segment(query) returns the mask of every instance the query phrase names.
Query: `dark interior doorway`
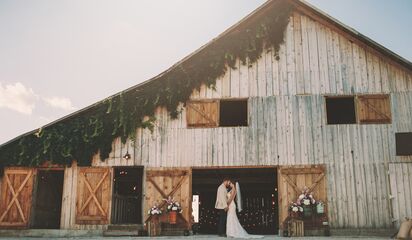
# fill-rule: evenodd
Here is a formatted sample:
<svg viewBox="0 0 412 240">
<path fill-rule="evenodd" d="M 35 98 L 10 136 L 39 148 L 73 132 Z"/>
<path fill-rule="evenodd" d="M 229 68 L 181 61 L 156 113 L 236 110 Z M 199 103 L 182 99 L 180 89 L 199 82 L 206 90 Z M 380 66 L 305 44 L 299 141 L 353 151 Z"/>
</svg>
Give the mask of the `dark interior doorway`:
<svg viewBox="0 0 412 240">
<path fill-rule="evenodd" d="M 275 168 L 228 168 L 224 169 L 221 168 L 217 169 L 193 169 L 192 174 L 192 191 L 194 199 L 199 199 L 198 218 L 199 233 L 208 234 L 217 234 L 217 227 L 218 213 L 215 207 L 217 187 L 221 184 L 223 178 L 227 176 L 239 182 L 241 191 L 242 199 L 243 211 L 237 213 L 240 223 L 248 233 L 255 234 L 277 234 L 279 226 L 278 221 L 278 207 L 277 184 L 277 173 Z M 192 208 L 195 210 L 195 206 Z"/>
<path fill-rule="evenodd" d="M 142 185 L 143 167 L 118 167 L 114 169 L 115 172 L 114 177 L 112 209 L 112 218 L 111 222 L 114 224 L 142 224 Z"/>
<path fill-rule="evenodd" d="M 34 194 L 32 211 L 32 228 L 39 229 L 59 229 L 60 227 L 62 200 L 63 187 L 64 179 L 64 170 L 39 170 L 37 174 L 36 185 L 34 189 Z"/>
</svg>

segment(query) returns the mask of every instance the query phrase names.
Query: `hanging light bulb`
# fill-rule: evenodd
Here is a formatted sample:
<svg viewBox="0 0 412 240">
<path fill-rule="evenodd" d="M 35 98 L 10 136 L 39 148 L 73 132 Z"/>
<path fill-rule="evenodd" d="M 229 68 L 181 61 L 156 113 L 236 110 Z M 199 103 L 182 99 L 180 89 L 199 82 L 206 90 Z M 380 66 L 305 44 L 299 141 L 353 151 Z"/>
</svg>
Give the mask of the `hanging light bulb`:
<svg viewBox="0 0 412 240">
<path fill-rule="evenodd" d="M 126 160 L 128 160 L 132 157 L 131 156 L 128 152 L 128 150 L 125 155 L 122 157 Z"/>
<path fill-rule="evenodd" d="M 122 157 L 126 160 L 129 160 L 131 157 L 132 156 L 128 153 L 129 147 L 128 143 L 127 146 L 126 154 Z"/>
</svg>

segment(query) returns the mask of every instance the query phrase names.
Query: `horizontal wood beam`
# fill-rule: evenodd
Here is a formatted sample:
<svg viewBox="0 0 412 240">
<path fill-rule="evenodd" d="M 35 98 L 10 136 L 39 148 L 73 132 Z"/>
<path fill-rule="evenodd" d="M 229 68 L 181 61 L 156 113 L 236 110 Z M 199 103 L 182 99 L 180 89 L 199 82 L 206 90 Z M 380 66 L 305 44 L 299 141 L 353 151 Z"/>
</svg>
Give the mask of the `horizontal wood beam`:
<svg viewBox="0 0 412 240">
<path fill-rule="evenodd" d="M 259 166 L 249 165 L 246 165 L 242 166 L 214 166 L 196 167 L 192 167 L 192 170 L 208 170 L 225 169 L 271 169 L 276 170 L 276 166 Z"/>
<path fill-rule="evenodd" d="M 289 169 L 281 169 L 280 172 L 282 174 L 290 175 L 305 174 L 320 174 L 324 172 L 324 169 L 322 168 L 293 168 Z"/>
<path fill-rule="evenodd" d="M 183 176 L 188 175 L 189 171 L 187 170 L 172 170 L 168 171 L 162 170 L 149 170 L 151 171 L 147 171 L 146 176 L 151 177 L 170 177 Z"/>
<path fill-rule="evenodd" d="M 76 219 L 76 221 L 100 221 L 105 220 L 108 218 L 105 216 L 77 216 Z"/>
</svg>

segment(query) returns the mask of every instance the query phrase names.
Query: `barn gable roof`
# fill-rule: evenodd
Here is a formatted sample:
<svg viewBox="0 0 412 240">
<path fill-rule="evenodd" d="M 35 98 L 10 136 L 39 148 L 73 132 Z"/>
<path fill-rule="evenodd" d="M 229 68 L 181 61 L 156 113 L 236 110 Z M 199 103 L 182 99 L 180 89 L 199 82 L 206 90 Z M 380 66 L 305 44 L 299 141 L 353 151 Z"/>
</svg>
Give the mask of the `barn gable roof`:
<svg viewBox="0 0 412 240">
<path fill-rule="evenodd" d="M 236 33 L 249 24 L 257 19 L 265 16 L 276 4 L 285 3 L 291 6 L 296 11 L 298 11 L 338 31 L 343 34 L 351 40 L 357 42 L 363 46 L 373 51 L 377 54 L 388 59 L 395 64 L 408 71 L 412 71 L 412 63 L 406 59 L 400 56 L 353 29 L 347 26 L 311 5 L 301 0 L 269 0 L 240 21 L 194 52 L 181 60 L 162 73 L 146 81 L 136 85 L 96 103 L 73 113 L 48 124 L 43 127 L 42 129 L 67 121 L 88 111 L 106 102 L 107 100 L 133 92 L 139 91 L 144 92 L 149 86 L 158 84 L 157 82 L 162 81 L 170 75 L 173 75 L 173 71 L 185 64 L 187 66 L 192 65 L 192 62 L 196 62 L 196 58 L 203 53 L 210 50 L 213 50 L 213 46 L 228 39 L 236 37 Z M 38 129 L 32 131 L 19 136 L 1 145 L 0 148 L 1 149 L 8 145 L 13 143 L 26 136 L 32 135 L 39 131 Z"/>
</svg>

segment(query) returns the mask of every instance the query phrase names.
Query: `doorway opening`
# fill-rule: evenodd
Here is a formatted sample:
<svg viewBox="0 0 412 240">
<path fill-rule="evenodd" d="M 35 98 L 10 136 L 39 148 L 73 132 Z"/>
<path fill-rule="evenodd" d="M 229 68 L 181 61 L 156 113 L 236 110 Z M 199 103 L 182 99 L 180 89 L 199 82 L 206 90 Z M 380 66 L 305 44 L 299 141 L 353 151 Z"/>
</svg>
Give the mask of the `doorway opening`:
<svg viewBox="0 0 412 240">
<path fill-rule="evenodd" d="M 193 217 L 198 228 L 198 232 L 202 234 L 217 234 L 218 212 L 215 207 L 217 189 L 222 182 L 223 177 L 229 177 L 240 184 L 243 211 L 237 213 L 238 219 L 246 231 L 251 234 L 277 234 L 279 226 L 278 219 L 277 173 L 276 168 L 219 168 L 217 169 L 192 169 L 192 176 L 193 210 Z"/>
<path fill-rule="evenodd" d="M 142 185 L 143 167 L 115 167 L 114 170 L 113 188 L 112 209 L 112 217 L 111 222 L 114 224 L 142 224 Z"/>
<path fill-rule="evenodd" d="M 60 225 L 62 202 L 63 187 L 64 179 L 64 170 L 38 170 L 34 191 L 33 204 L 32 208 L 33 210 L 31 227 L 35 229 L 59 229 Z"/>
</svg>

